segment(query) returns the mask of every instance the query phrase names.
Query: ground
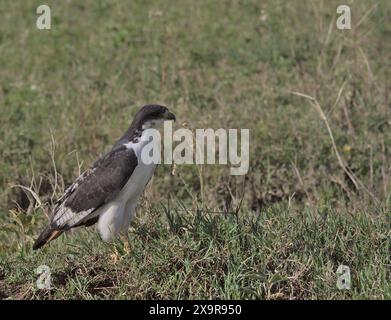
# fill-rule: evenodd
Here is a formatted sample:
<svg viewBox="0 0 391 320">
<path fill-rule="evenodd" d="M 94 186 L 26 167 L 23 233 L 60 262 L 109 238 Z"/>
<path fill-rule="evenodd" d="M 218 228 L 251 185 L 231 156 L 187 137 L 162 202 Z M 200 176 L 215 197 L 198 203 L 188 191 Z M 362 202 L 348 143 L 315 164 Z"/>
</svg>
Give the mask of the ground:
<svg viewBox="0 0 391 320">
<path fill-rule="evenodd" d="M 3 1 L 0 5 L 0 135 L 0 298 L 7 299 L 144 299 L 148 298 L 199 299 L 391 299 L 391 100 L 390 96 L 391 4 L 388 0 L 351 2 L 352 30 L 337 30 L 336 25 L 338 1 L 153 1 L 46 1 L 52 12 L 52 30 L 38 30 L 35 25 L 39 1 Z M 136 219 L 129 230 L 130 254 L 126 253 L 123 240 L 105 245 L 93 228 L 78 230 L 62 236 L 41 251 L 32 251 L 33 241 L 47 222 L 51 206 L 68 184 L 126 130 L 135 112 L 147 102 L 168 105 L 178 118 L 176 128 L 248 128 L 250 132 L 250 170 L 246 176 L 231 177 L 227 166 L 180 165 L 173 176 L 169 165 L 160 165 L 139 206 Z M 36 268 L 46 264 L 51 270 L 51 290 L 37 288 Z M 337 289 L 339 265 L 349 266 L 351 274 L 351 289 Z"/>
</svg>

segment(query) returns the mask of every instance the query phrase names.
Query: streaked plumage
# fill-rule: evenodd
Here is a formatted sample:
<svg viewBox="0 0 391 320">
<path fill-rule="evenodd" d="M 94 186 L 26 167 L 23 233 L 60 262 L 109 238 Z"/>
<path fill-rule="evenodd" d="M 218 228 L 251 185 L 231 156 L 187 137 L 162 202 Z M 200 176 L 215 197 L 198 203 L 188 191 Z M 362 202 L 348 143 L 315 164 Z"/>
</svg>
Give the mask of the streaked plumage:
<svg viewBox="0 0 391 320">
<path fill-rule="evenodd" d="M 89 168 L 81 174 L 56 202 L 50 224 L 41 234 L 32 247 L 36 250 L 48 242 L 55 239 L 65 231 L 78 226 L 89 226 L 98 222 L 98 229 L 103 240 L 109 241 L 116 237 L 120 232 L 126 232 L 135 213 L 137 202 L 154 172 L 155 164 L 145 164 L 141 159 L 141 152 L 143 148 L 149 141 L 145 136 L 145 129 L 158 126 L 165 120 L 175 120 L 175 116 L 165 107 L 157 105 L 146 105 L 136 115 L 132 124 L 125 134 L 118 141 L 109 152 L 100 158 Z"/>
</svg>

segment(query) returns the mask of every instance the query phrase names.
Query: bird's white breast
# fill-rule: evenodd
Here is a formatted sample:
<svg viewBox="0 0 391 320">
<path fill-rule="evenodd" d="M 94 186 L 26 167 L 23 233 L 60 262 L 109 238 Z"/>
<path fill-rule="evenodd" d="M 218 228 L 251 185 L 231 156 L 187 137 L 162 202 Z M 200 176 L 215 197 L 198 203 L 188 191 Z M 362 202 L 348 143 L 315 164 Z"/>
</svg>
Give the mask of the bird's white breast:
<svg viewBox="0 0 391 320">
<path fill-rule="evenodd" d="M 98 210 L 99 219 L 98 226 L 99 231 L 103 240 L 109 241 L 118 235 L 119 232 L 127 230 L 134 215 L 138 200 L 148 182 L 152 176 L 156 165 L 154 163 L 146 164 L 142 161 L 141 154 L 143 148 L 147 143 L 151 143 L 146 137 L 142 135 L 138 142 L 130 142 L 124 145 L 129 149 L 132 149 L 135 153 L 138 159 L 138 163 L 131 176 L 123 188 L 115 198 Z"/>
</svg>

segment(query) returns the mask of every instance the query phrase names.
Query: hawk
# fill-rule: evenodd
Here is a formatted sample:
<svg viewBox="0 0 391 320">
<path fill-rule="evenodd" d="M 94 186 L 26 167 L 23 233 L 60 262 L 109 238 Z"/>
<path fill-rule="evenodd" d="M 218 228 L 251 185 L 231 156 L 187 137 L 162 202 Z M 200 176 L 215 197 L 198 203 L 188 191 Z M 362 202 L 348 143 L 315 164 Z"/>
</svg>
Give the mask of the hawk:
<svg viewBox="0 0 391 320">
<path fill-rule="evenodd" d="M 162 125 L 165 120 L 176 120 L 175 115 L 169 111 L 167 107 L 158 105 L 146 105 L 139 110 L 129 128 L 125 133 L 114 145 L 110 151 L 99 158 L 86 170 L 74 182 L 55 203 L 51 220 L 49 226 L 44 229 L 33 245 L 34 250 L 57 238 L 64 232 L 70 229 L 81 226 L 90 226 L 97 223 L 99 232 L 103 241 L 110 241 L 116 237 L 122 232 L 126 232 L 135 213 L 138 200 L 153 174 L 156 164 L 152 163 L 146 165 L 140 157 L 144 146 L 151 142 L 146 129 L 157 128 Z"/>
</svg>

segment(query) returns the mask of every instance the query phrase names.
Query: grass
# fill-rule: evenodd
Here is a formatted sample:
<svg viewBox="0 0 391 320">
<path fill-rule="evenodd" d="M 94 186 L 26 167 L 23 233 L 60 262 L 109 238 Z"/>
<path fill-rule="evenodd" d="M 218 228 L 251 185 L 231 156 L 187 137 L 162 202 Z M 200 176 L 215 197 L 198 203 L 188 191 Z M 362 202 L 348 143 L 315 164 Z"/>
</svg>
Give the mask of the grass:
<svg viewBox="0 0 391 320">
<path fill-rule="evenodd" d="M 387 1 L 360 1 L 352 4 L 352 30 L 339 31 L 335 27 L 337 1 L 209 1 L 185 2 L 101 1 L 69 2 L 47 1 L 52 10 L 52 30 L 40 31 L 35 28 L 36 8 L 41 2 L 33 0 L 18 2 L 7 0 L 0 3 L 0 135 L 0 299 L 125 299 L 167 298 L 298 299 L 391 299 L 391 120 L 389 39 L 391 4 Z M 250 172 L 244 177 L 231 177 L 227 166 L 178 165 L 176 175 L 171 177 L 168 165 L 159 167 L 139 206 L 137 218 L 129 230 L 132 254 L 126 255 L 121 241 L 105 245 L 93 229 L 78 230 L 61 237 L 40 252 L 33 252 L 31 248 L 34 239 L 46 223 L 51 204 L 74 178 L 117 139 L 127 127 L 137 109 L 147 103 L 162 103 L 174 111 L 181 127 L 186 122 L 188 128 L 250 128 Z M 36 267 L 47 264 L 52 270 L 52 290 L 41 290 L 36 287 Z M 337 267 L 342 264 L 350 266 L 352 281 L 351 290 L 337 290 Z M 36 193 L 36 198 L 16 185 L 26 186 Z"/>
<path fill-rule="evenodd" d="M 389 262 L 387 244 L 387 221 L 383 218 L 369 220 L 365 213 L 358 213 L 354 216 L 339 214 L 330 209 L 324 209 L 321 219 L 314 219 L 305 213 L 293 213 L 285 206 L 277 205 L 265 211 L 260 216 L 237 214 L 216 214 L 172 212 L 166 209 L 153 211 L 136 222 L 130 234 L 132 254 L 126 255 L 120 242 L 114 245 L 121 257 L 117 262 L 109 258 L 113 248 L 101 242 L 95 232 L 85 231 L 63 238 L 40 254 L 31 254 L 28 250 L 21 250 L 3 266 L 8 285 L 5 292 L 16 298 L 61 298 L 92 299 L 101 298 L 202 299 L 221 298 L 225 299 L 262 298 L 272 299 L 281 298 L 305 299 L 310 298 L 383 298 L 391 296 L 386 267 Z M 52 269 L 53 291 L 40 290 L 35 287 L 36 275 L 30 271 L 30 266 L 49 265 Z M 340 264 L 349 265 L 352 271 L 352 291 L 337 290 L 335 271 Z"/>
</svg>

